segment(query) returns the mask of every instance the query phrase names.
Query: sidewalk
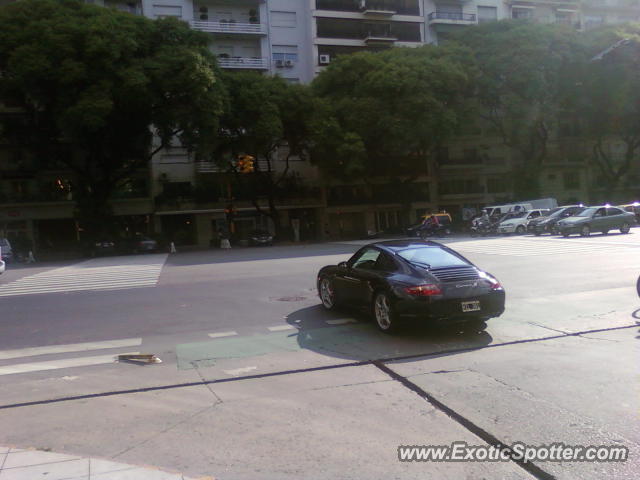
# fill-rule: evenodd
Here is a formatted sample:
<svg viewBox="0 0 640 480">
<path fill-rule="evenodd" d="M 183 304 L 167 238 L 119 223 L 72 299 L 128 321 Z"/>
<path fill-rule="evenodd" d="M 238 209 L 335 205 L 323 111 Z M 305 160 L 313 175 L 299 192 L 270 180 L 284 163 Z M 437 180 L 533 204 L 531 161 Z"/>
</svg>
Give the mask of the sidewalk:
<svg viewBox="0 0 640 480">
<path fill-rule="evenodd" d="M 147 467 L 142 467 L 93 458 L 67 455 L 37 450 L 26 450 L 0 446 L 0 480 L 36 480 L 40 479 L 53 480 L 197 480 L 177 473 L 170 473 Z M 214 480 L 213 477 L 202 477 L 198 480 Z"/>
</svg>

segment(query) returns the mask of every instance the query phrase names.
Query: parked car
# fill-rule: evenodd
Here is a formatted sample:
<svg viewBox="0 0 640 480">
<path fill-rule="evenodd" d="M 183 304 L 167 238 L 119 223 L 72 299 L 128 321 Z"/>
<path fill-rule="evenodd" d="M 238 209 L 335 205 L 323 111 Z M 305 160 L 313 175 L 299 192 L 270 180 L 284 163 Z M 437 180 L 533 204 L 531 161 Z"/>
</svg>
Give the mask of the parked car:
<svg viewBox="0 0 640 480">
<path fill-rule="evenodd" d="M 270 232 L 266 230 L 258 230 L 253 230 L 249 236 L 250 243 L 254 246 L 269 246 L 273 245 L 274 236 Z"/>
<path fill-rule="evenodd" d="M 346 262 L 323 267 L 317 275 L 317 286 L 320 299 L 325 309 L 330 310 L 343 306 L 360 308 L 372 313 L 380 330 L 389 333 L 397 329 L 401 321 L 448 323 L 464 322 L 481 323 L 491 318 L 501 316 L 505 307 L 505 292 L 499 281 L 450 248 L 436 242 L 408 239 L 373 243 L 362 247 Z"/>
<path fill-rule="evenodd" d="M 585 209 L 585 207 L 581 205 L 570 205 L 568 206 L 564 206 L 558 207 L 550 211 L 548 215 L 539 217 L 530 221 L 527 226 L 527 231 L 537 236 L 547 233 L 552 234 L 556 231 L 558 221 L 562 219 L 575 215 Z"/>
<path fill-rule="evenodd" d="M 14 260 L 14 256 L 11 244 L 7 238 L 0 238 L 0 255 L 1 259 L 8 263 L 10 263 Z"/>
<path fill-rule="evenodd" d="M 141 234 L 137 234 L 131 238 L 118 242 L 115 249 L 120 253 L 132 253 L 136 254 L 141 253 L 153 253 L 158 251 L 158 242 L 150 237 Z"/>
<path fill-rule="evenodd" d="M 557 225 L 560 234 L 566 237 L 574 233 L 578 233 L 582 236 L 588 236 L 593 232 L 601 232 L 606 235 L 610 230 L 619 229 L 621 233 L 625 234 L 629 232 L 631 226 L 635 221 L 635 216 L 632 212 L 627 212 L 617 207 L 605 206 L 587 207 L 573 216 L 560 220 Z"/>
<path fill-rule="evenodd" d="M 640 202 L 635 202 L 631 204 L 621 205 L 618 207 L 628 212 L 634 213 L 636 217 L 636 223 L 640 225 Z"/>
<path fill-rule="evenodd" d="M 424 215 L 421 222 L 406 228 L 404 233 L 409 237 L 419 237 L 423 238 L 430 235 L 443 236 L 450 234 L 452 226 L 452 219 L 450 214 L 443 212 L 439 213 L 433 214 L 437 219 L 439 226 L 436 230 L 433 228 L 428 221 L 432 215 Z"/>
<path fill-rule="evenodd" d="M 88 242 L 83 244 L 82 249 L 85 256 L 93 257 L 100 256 L 114 255 L 118 252 L 115 240 L 109 237 L 104 237 L 99 240 L 94 242 Z"/>
<path fill-rule="evenodd" d="M 4 273 L 6 266 L 5 262 L 1 259 L 0 260 L 0 274 Z"/>
<path fill-rule="evenodd" d="M 511 218 L 502 221 L 498 226 L 498 232 L 504 234 L 516 233 L 517 234 L 526 234 L 528 222 L 532 220 L 548 214 L 550 210 L 544 209 L 534 209 L 532 210 L 518 213 Z"/>
</svg>

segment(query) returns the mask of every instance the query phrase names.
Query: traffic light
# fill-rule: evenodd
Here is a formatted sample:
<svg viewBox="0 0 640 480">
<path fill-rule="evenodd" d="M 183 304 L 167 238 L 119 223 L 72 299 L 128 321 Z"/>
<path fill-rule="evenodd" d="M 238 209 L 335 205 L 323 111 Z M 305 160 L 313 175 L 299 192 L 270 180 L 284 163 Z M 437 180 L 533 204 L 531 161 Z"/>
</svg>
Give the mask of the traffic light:
<svg viewBox="0 0 640 480">
<path fill-rule="evenodd" d="M 254 162 L 255 160 L 253 156 L 249 155 L 240 155 L 237 160 L 236 164 L 236 168 L 238 172 L 243 174 L 250 173 L 254 173 Z"/>
</svg>

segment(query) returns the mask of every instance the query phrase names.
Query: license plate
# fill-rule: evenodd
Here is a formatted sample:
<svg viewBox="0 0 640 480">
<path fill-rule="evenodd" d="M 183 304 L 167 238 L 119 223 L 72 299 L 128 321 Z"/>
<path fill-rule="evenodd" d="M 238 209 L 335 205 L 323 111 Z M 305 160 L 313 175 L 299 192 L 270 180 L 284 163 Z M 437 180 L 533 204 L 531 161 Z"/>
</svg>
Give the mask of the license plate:
<svg viewBox="0 0 640 480">
<path fill-rule="evenodd" d="M 466 302 L 461 302 L 462 311 L 465 312 L 469 312 L 478 311 L 481 309 L 480 305 L 480 301 L 468 301 Z"/>
</svg>

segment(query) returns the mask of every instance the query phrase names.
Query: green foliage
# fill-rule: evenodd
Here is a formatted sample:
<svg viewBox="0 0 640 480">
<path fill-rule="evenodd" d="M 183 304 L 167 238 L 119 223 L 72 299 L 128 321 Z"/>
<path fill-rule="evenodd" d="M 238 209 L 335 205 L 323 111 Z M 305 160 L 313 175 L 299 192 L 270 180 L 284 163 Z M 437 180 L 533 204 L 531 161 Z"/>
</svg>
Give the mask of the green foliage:
<svg viewBox="0 0 640 480">
<path fill-rule="evenodd" d="M 435 151 L 457 128 L 464 117 L 464 106 L 470 92 L 470 75 L 463 50 L 440 47 L 427 46 L 415 49 L 401 48 L 372 53 L 364 52 L 340 57 L 314 80 L 313 89 L 319 100 L 313 125 L 313 159 L 325 171 L 334 176 L 350 178 L 366 175 L 399 174 L 414 177 L 427 172 L 427 160 Z"/>
<path fill-rule="evenodd" d="M 573 112 L 583 125 L 585 139 L 591 151 L 591 157 L 605 183 L 606 190 L 611 193 L 616 186 L 632 168 L 640 163 L 640 71 L 640 24 L 610 27 L 587 33 L 582 40 L 586 61 L 583 78 L 579 86 Z M 617 155 L 607 146 L 613 142 L 622 147 Z M 628 39 L 628 43 L 621 45 L 617 43 L 623 39 Z M 611 49 L 611 45 L 620 45 Z M 600 58 L 601 52 L 607 52 Z"/>
<path fill-rule="evenodd" d="M 159 140 L 158 148 L 169 144 L 172 138 L 179 138 L 187 148 L 200 150 L 203 154 L 212 148 L 217 130 L 217 119 L 223 106 L 224 90 L 219 81 L 214 59 L 208 50 L 208 36 L 191 30 L 185 23 L 173 19 L 151 20 L 73 0 L 25 0 L 0 8 L 0 99 L 19 103 L 26 113 L 27 122 L 23 126 L 29 133 L 29 142 L 42 162 L 51 161 L 63 162 L 75 172 L 74 188 L 81 217 L 98 223 L 109 214 L 108 198 L 121 181 L 149 161 L 154 133 Z M 16 129 L 16 124 L 5 125 L 5 130 Z"/>
<path fill-rule="evenodd" d="M 538 172 L 541 164 L 549 153 L 549 144 L 560 113 L 565 109 L 565 102 L 569 100 L 567 92 L 572 90 L 579 78 L 577 74 L 581 71 L 577 32 L 569 27 L 514 21 L 503 21 L 484 24 L 452 37 L 452 41 L 468 47 L 473 53 L 478 73 L 474 79 L 479 116 L 498 132 L 505 144 L 519 154 L 520 164 L 515 176 L 517 193 L 521 195 L 536 195 L 538 187 Z"/>
<path fill-rule="evenodd" d="M 314 101 L 308 86 L 287 84 L 281 77 L 266 76 L 251 72 L 231 72 L 224 75 L 224 81 L 229 97 L 228 107 L 221 119 L 216 161 L 226 168 L 241 154 L 250 154 L 258 160 L 254 165 L 254 173 L 236 175 L 236 188 L 246 190 L 247 184 L 251 184 L 252 199 L 259 212 L 272 218 L 278 228 L 278 213 L 276 207 L 276 199 L 281 193 L 288 178 L 291 156 L 305 157 L 309 136 L 310 121 L 313 111 Z M 258 206 L 258 195 L 267 197 L 270 209 L 264 210 Z M 288 152 L 284 158 L 278 158 L 277 147 L 286 145 Z M 276 161 L 284 161 L 284 168 L 276 170 Z M 261 170 L 259 160 L 264 160 L 264 166 Z"/>
</svg>

